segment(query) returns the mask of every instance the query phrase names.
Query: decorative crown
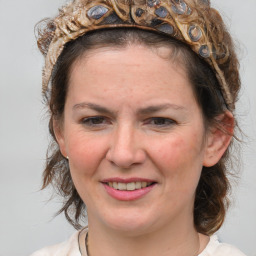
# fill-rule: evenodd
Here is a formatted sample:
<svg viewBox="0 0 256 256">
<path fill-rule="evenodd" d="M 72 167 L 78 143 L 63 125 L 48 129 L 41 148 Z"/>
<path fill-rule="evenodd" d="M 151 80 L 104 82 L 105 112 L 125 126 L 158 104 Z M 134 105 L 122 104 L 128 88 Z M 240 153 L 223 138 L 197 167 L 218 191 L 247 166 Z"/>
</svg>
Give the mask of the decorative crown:
<svg viewBox="0 0 256 256">
<path fill-rule="evenodd" d="M 45 66 L 43 72 L 43 93 L 48 92 L 48 86 L 54 66 L 64 47 L 67 42 L 74 40 L 90 31 L 104 28 L 125 27 L 134 27 L 166 34 L 189 45 L 192 50 L 206 61 L 213 69 L 219 82 L 224 100 L 229 109 L 234 109 L 234 103 L 224 75 L 219 66 L 227 61 L 229 54 L 227 47 L 220 42 L 216 40 L 213 30 L 209 29 L 211 25 L 208 20 L 206 10 L 210 8 L 209 0 L 112 0 L 74 0 L 59 10 L 59 15 L 55 18 L 54 23 L 56 28 L 45 59 Z"/>
</svg>

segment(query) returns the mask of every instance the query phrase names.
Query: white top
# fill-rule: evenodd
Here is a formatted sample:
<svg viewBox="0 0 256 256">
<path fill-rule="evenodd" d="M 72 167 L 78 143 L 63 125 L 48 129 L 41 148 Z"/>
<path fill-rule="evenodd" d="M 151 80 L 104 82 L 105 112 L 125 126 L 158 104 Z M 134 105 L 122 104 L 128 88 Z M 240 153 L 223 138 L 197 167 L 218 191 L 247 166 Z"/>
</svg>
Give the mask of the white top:
<svg viewBox="0 0 256 256">
<path fill-rule="evenodd" d="M 68 241 L 55 245 L 47 247 L 44 248 L 32 254 L 31 256 L 87 256 L 86 250 L 85 252 L 83 247 L 81 249 L 82 252 L 80 252 L 79 240 L 81 245 L 81 241 L 85 241 L 84 239 L 86 235 L 88 229 L 84 229 L 83 231 L 77 232 L 71 236 L 71 237 Z M 222 243 L 219 242 L 217 237 L 218 236 L 214 235 L 210 237 L 210 240 L 208 244 L 201 254 L 197 255 L 200 256 L 246 256 L 242 252 L 233 246 L 228 244 Z"/>
</svg>

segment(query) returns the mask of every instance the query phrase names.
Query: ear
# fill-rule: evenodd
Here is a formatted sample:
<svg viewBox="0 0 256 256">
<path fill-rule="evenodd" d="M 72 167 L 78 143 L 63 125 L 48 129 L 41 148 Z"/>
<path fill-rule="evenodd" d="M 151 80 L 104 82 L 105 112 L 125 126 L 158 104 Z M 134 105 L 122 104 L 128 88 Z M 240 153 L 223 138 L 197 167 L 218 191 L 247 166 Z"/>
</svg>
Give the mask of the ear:
<svg viewBox="0 0 256 256">
<path fill-rule="evenodd" d="M 207 136 L 206 146 L 205 151 L 203 166 L 208 167 L 210 167 L 218 163 L 218 162 L 221 158 L 225 152 L 229 145 L 233 136 L 234 128 L 234 124 L 235 124 L 233 115 L 230 111 L 226 111 L 226 112 L 222 114 L 216 118 L 218 125 L 213 127 L 209 129 Z"/>
<path fill-rule="evenodd" d="M 64 133 L 62 125 L 60 120 L 58 120 L 54 119 L 53 122 L 53 129 L 55 137 L 59 146 L 60 150 L 62 154 L 65 158 L 68 156 L 66 148 L 65 138 L 63 133 Z"/>
</svg>

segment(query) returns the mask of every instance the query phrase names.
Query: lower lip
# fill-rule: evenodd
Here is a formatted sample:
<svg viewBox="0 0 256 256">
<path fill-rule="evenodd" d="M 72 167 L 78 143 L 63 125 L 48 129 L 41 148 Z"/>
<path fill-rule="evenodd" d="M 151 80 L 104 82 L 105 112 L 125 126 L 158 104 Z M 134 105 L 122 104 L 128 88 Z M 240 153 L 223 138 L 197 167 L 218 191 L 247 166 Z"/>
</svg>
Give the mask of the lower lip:
<svg viewBox="0 0 256 256">
<path fill-rule="evenodd" d="M 139 199 L 143 197 L 147 194 L 153 189 L 156 184 L 153 184 L 147 187 L 131 191 L 124 191 L 115 189 L 105 184 L 103 184 L 108 194 L 112 197 L 118 200 L 125 201 L 131 201 Z"/>
</svg>

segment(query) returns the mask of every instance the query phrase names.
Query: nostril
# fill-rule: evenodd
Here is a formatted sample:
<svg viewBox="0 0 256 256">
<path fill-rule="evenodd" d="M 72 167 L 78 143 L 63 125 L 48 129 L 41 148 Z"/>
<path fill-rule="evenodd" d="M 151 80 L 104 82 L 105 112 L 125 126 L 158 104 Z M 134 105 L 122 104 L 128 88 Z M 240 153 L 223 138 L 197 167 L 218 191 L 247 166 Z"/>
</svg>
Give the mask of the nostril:
<svg viewBox="0 0 256 256">
<path fill-rule="evenodd" d="M 109 151 L 106 156 L 107 160 L 119 167 L 124 168 L 128 168 L 134 164 L 138 163 L 138 160 L 136 156 L 136 152 L 125 150 L 119 148 L 118 150 L 117 148 L 115 149 L 109 150 Z"/>
</svg>

